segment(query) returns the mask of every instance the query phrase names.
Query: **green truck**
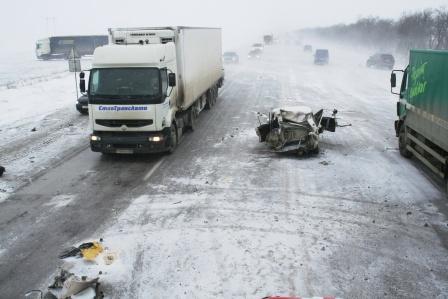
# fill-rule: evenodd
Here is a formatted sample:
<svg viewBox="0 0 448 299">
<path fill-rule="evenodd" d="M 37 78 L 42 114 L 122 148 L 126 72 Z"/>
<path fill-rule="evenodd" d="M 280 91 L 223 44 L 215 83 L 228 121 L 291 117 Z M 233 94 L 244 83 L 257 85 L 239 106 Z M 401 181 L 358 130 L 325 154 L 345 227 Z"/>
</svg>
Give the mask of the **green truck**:
<svg viewBox="0 0 448 299">
<path fill-rule="evenodd" d="M 393 70 L 390 79 L 392 93 L 399 95 L 399 100 L 397 104 L 397 112 L 398 118 L 395 122 L 396 135 L 399 139 L 399 148 L 401 155 L 407 158 L 415 157 L 422 162 L 435 173 L 444 180 L 448 192 L 448 51 L 422 50 L 411 50 L 409 64 L 405 70 Z M 397 72 L 403 73 L 402 80 L 399 92 L 394 91 L 397 84 Z"/>
</svg>

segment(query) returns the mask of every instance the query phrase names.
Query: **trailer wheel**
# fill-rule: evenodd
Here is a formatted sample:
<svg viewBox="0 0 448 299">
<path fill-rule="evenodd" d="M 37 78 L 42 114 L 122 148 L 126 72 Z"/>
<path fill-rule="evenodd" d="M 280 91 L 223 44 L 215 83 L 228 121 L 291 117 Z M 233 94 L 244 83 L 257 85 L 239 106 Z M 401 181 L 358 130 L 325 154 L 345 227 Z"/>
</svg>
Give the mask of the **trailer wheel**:
<svg viewBox="0 0 448 299">
<path fill-rule="evenodd" d="M 173 123 L 170 128 L 170 146 L 168 152 L 169 154 L 173 153 L 178 144 L 178 140 L 177 131 L 176 125 Z"/>
<path fill-rule="evenodd" d="M 206 98 L 206 103 L 205 108 L 206 110 L 210 110 L 214 105 L 214 94 L 212 89 L 208 90 Z"/>
<path fill-rule="evenodd" d="M 320 151 L 319 146 L 317 146 L 309 152 L 313 155 L 318 155 Z"/>
<path fill-rule="evenodd" d="M 446 178 L 445 181 L 446 186 L 445 187 L 446 191 L 445 189 L 446 192 L 446 196 L 448 197 L 448 178 Z"/>
<path fill-rule="evenodd" d="M 404 123 L 400 126 L 399 135 L 399 150 L 401 155 L 406 158 L 411 158 L 412 156 L 412 152 L 409 151 L 406 147 L 408 143 L 407 137 L 406 133 L 407 134 L 406 126 Z"/>
</svg>

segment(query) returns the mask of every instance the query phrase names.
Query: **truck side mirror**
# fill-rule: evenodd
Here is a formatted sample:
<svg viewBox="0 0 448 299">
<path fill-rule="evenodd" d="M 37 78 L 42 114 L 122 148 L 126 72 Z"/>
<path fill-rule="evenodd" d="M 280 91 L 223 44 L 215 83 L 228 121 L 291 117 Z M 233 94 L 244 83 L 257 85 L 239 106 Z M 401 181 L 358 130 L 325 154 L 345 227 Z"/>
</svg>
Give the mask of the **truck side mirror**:
<svg viewBox="0 0 448 299">
<path fill-rule="evenodd" d="M 168 84 L 171 88 L 172 87 L 176 86 L 176 77 L 175 73 L 169 73 L 168 78 Z"/>
<path fill-rule="evenodd" d="M 81 72 L 79 76 L 80 76 L 80 80 L 79 84 L 80 86 L 80 90 L 83 94 L 84 93 L 86 92 L 85 79 L 85 73 L 83 72 Z"/>
<path fill-rule="evenodd" d="M 396 74 L 392 72 L 391 75 L 390 79 L 391 87 L 391 88 L 395 88 L 396 86 Z"/>
</svg>

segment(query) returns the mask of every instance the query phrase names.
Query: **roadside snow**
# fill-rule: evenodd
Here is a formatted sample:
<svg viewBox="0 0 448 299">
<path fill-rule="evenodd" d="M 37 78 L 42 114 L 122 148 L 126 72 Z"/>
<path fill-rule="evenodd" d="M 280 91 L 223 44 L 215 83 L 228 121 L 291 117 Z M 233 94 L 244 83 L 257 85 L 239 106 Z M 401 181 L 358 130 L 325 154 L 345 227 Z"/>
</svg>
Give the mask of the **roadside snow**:
<svg viewBox="0 0 448 299">
<path fill-rule="evenodd" d="M 0 120 L 0 165 L 6 167 L 6 172 L 0 180 L 0 202 L 4 200 L 19 187 L 31 181 L 33 176 L 39 173 L 72 152 L 76 152 L 82 142 L 86 143 L 88 118 L 79 114 L 75 109 L 76 95 L 74 74 L 67 71 L 67 62 L 64 60 L 64 68 L 59 64 L 63 61 L 33 61 L 29 64 L 18 64 L 14 70 L 7 68 L 12 81 L 7 82 L 16 82 L 13 88 L 0 88 L 0 110 L 3 116 Z"/>
</svg>

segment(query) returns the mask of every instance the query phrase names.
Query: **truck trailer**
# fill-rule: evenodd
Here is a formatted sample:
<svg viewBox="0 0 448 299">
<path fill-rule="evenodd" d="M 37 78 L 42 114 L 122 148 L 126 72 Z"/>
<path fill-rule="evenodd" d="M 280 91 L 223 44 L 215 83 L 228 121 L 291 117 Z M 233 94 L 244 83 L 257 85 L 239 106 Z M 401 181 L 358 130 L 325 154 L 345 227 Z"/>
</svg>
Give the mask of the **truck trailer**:
<svg viewBox="0 0 448 299">
<path fill-rule="evenodd" d="M 89 114 L 92 131 L 90 138 L 91 149 L 96 152 L 125 154 L 142 153 L 173 152 L 184 132 L 189 129 L 194 129 L 196 120 L 201 111 L 213 108 L 218 96 L 218 89 L 222 86 L 224 79 L 222 64 L 221 28 L 169 27 L 153 27 L 151 28 L 127 28 L 109 29 L 109 45 L 97 48 L 94 53 L 87 92 Z M 84 74 L 80 74 L 80 87 L 82 92 L 86 91 Z"/>
<path fill-rule="evenodd" d="M 72 48 L 77 56 L 92 55 L 97 47 L 108 44 L 108 35 L 91 35 L 89 36 L 55 36 L 41 39 L 36 42 L 36 57 L 43 60 L 56 59 L 67 59 L 69 56 Z"/>
<path fill-rule="evenodd" d="M 395 122 L 395 129 L 401 155 L 407 158 L 415 157 L 445 181 L 446 188 L 448 192 L 448 51 L 422 50 L 411 50 L 409 64 L 405 70 L 393 70 L 391 76 L 391 92 L 398 95 L 397 112 L 398 118 Z M 396 72 L 404 73 L 399 93 L 394 91 L 397 81 Z"/>
</svg>

